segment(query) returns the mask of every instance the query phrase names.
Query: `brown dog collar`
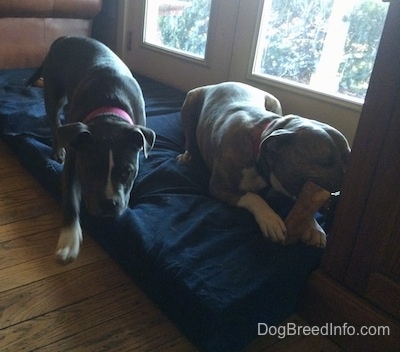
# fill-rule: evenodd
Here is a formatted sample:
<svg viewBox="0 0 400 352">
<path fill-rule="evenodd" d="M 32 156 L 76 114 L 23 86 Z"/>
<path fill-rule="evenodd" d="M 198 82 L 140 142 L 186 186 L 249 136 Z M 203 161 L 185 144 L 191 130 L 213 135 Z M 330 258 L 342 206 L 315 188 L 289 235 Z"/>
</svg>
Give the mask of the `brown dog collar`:
<svg viewBox="0 0 400 352">
<path fill-rule="evenodd" d="M 87 124 L 88 123 L 92 121 L 96 118 L 105 115 L 113 115 L 117 116 L 122 119 L 128 123 L 132 125 L 134 125 L 134 121 L 128 113 L 122 109 L 117 107 L 101 107 L 97 109 L 96 109 L 87 115 L 83 120 L 83 122 Z"/>
</svg>

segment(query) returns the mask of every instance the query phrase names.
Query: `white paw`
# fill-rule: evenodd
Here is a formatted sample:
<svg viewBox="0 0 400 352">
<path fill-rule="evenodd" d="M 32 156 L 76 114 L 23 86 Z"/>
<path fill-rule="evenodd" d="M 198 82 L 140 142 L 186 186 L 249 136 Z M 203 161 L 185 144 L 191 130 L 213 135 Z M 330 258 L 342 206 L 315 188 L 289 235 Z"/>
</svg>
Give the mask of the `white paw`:
<svg viewBox="0 0 400 352">
<path fill-rule="evenodd" d="M 312 226 L 311 226 L 305 230 L 301 236 L 301 242 L 302 242 L 308 245 L 317 247 L 318 248 L 325 248 L 326 246 L 327 240 L 326 235 L 324 231 L 320 226 L 315 219 L 313 219 L 312 224 Z"/>
<path fill-rule="evenodd" d="M 192 159 L 192 155 L 187 151 L 183 152 L 185 153 L 179 154 L 176 158 L 176 160 L 180 163 L 187 163 L 191 161 Z"/>
<path fill-rule="evenodd" d="M 314 246 L 318 248 L 325 248 L 327 243 L 327 241 L 326 234 L 324 233 L 318 232 L 313 235 L 311 239 L 307 244 Z"/>
<path fill-rule="evenodd" d="M 62 227 L 55 253 L 56 260 L 62 264 L 67 264 L 74 261 L 77 258 L 82 240 L 82 231 L 78 220 L 69 227 Z"/>
<path fill-rule="evenodd" d="M 286 226 L 284 222 L 266 202 L 259 196 L 251 192 L 248 192 L 240 198 L 237 204 L 239 207 L 243 207 L 247 209 L 252 212 L 264 236 L 270 239 L 275 242 L 285 243 L 287 237 L 287 233 Z"/>
<path fill-rule="evenodd" d="M 272 213 L 268 211 L 269 212 L 259 212 L 262 214 L 256 216 L 256 220 L 264 236 L 275 242 L 285 243 L 286 239 L 286 227 L 283 221 L 276 213 Z"/>
</svg>

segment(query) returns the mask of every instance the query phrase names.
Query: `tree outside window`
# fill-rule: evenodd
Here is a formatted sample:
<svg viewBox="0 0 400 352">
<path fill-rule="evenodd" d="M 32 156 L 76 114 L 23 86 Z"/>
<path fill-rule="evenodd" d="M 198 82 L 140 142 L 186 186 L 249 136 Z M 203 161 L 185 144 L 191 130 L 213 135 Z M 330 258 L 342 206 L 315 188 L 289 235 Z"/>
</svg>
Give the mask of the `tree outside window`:
<svg viewBox="0 0 400 352">
<path fill-rule="evenodd" d="M 172 1 L 160 0 L 147 0 L 148 9 L 147 14 L 147 32 L 145 40 L 150 43 L 158 45 L 170 50 L 199 57 L 204 59 L 206 50 L 209 20 L 211 5 L 212 0 L 176 0 Z"/>
<path fill-rule="evenodd" d="M 271 76 L 303 84 L 321 92 L 335 94 L 339 93 L 356 98 L 363 99 L 366 93 L 387 11 L 387 5 L 380 0 L 274 0 L 265 2 L 262 27 L 263 31 L 259 39 L 259 51 L 261 55 L 261 59 L 254 69 L 254 73 Z"/>
</svg>

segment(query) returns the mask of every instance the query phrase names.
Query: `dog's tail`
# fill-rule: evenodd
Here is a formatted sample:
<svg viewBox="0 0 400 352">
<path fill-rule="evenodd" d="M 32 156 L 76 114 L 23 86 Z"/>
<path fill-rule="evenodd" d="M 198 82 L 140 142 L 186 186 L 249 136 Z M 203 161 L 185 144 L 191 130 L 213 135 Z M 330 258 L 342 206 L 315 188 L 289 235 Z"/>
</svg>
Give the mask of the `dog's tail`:
<svg viewBox="0 0 400 352">
<path fill-rule="evenodd" d="M 33 85 L 36 82 L 42 78 L 43 64 L 33 73 L 33 75 L 27 80 L 26 85 L 26 87 Z"/>
</svg>

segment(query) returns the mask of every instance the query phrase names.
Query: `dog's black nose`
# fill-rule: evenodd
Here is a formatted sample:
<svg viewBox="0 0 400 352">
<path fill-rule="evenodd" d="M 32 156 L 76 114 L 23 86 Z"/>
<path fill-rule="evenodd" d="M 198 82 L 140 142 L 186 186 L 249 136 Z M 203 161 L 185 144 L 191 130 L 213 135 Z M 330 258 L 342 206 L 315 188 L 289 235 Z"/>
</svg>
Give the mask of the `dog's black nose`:
<svg viewBox="0 0 400 352">
<path fill-rule="evenodd" d="M 119 211 L 120 204 L 118 200 L 114 199 L 104 199 L 101 204 L 102 211 L 104 215 L 113 215 Z"/>
</svg>

